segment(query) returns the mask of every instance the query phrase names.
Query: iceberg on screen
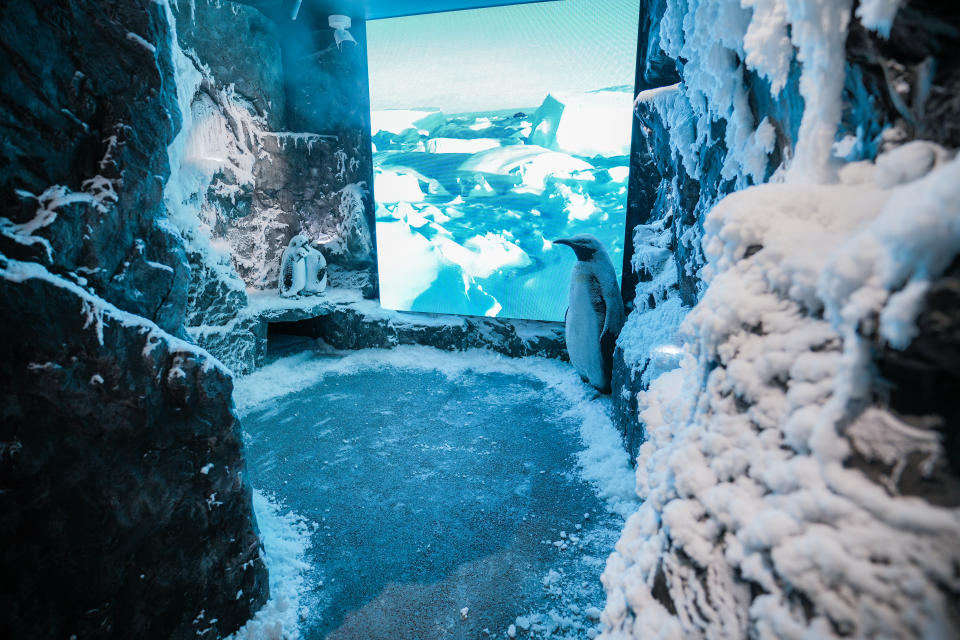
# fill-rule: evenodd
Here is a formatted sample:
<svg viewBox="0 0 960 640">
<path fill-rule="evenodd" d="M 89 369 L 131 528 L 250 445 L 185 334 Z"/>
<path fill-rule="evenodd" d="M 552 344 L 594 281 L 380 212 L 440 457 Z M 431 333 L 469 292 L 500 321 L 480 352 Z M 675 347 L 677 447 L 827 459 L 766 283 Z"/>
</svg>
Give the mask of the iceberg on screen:
<svg viewBox="0 0 960 640">
<path fill-rule="evenodd" d="M 574 2 L 482 9 L 371 22 L 369 28 L 372 139 L 374 144 L 376 227 L 382 306 L 400 310 L 562 321 L 574 256 L 551 240 L 590 232 L 602 241 L 621 276 L 633 105 L 634 50 L 630 47 L 619 56 L 609 56 L 609 43 L 557 37 L 567 59 L 618 59 L 617 69 L 584 65 L 580 73 L 514 64 L 500 68 L 501 76 L 487 78 L 475 62 L 480 57 L 489 69 L 510 45 L 498 40 L 487 46 L 478 28 L 505 10 L 518 25 L 529 20 L 532 30 L 563 23 L 562 19 L 545 20 L 545 12 L 597 11 L 604 3 Z M 418 57 L 421 49 L 431 49 L 431 39 L 446 40 L 453 29 L 468 53 L 435 58 Z M 410 50 L 390 40 L 391 22 L 401 22 Z M 397 84 L 395 75 L 403 75 L 406 82 Z M 523 58 L 520 46 L 512 59 Z"/>
</svg>

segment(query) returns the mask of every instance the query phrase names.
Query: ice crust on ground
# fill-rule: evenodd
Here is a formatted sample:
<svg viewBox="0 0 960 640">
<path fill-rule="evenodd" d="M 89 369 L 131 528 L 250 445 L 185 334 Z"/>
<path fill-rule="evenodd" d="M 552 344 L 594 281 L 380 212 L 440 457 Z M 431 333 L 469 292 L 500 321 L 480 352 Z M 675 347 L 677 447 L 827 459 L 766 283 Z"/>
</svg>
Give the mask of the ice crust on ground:
<svg viewBox="0 0 960 640">
<path fill-rule="evenodd" d="M 297 394 L 315 388 L 321 393 L 335 393 L 330 402 L 351 402 L 337 391 L 353 390 L 359 382 L 354 376 L 387 375 L 392 379 L 410 376 L 412 386 L 407 393 L 417 393 L 419 377 L 443 376 L 456 387 L 466 384 L 474 389 L 479 376 L 510 376 L 519 382 L 505 394 L 508 401 L 516 394 L 536 404 L 541 395 L 530 396 L 529 384 L 544 384 L 551 390 L 541 398 L 562 398 L 560 407 L 546 408 L 544 412 L 569 421 L 572 432 L 557 433 L 555 437 L 580 437 L 582 445 L 573 444 L 571 453 L 577 466 L 572 472 L 593 486 L 586 492 L 602 499 L 600 511 L 581 516 L 578 510 L 575 517 L 582 525 L 562 527 L 551 534 L 550 540 L 535 539 L 532 546 L 555 558 L 555 569 L 542 577 L 542 584 L 532 591 L 525 589 L 524 603 L 531 597 L 540 604 L 529 610 L 520 607 L 515 625 L 551 638 L 580 638 L 598 622 L 583 606 L 583 597 L 595 603 L 599 593 L 592 585 L 582 584 L 587 575 L 596 577 L 602 568 L 603 557 L 612 546 L 624 515 L 637 509 L 633 492 L 633 475 L 609 416 L 610 402 L 596 396 L 592 389 L 583 384 L 567 364 L 536 358 L 508 359 L 483 351 L 453 353 L 417 346 L 386 350 L 365 350 L 326 357 L 313 353 L 302 353 L 282 359 L 236 381 L 234 397 L 239 412 L 250 430 L 256 426 L 257 433 L 245 437 L 251 457 L 252 479 L 263 473 L 285 478 L 298 471 L 300 463 L 286 457 L 286 453 L 265 425 L 272 423 L 293 424 L 316 422 L 316 434 L 307 428 L 301 437 L 310 438 L 331 437 L 338 445 L 315 464 L 352 464 L 350 457 L 368 449 L 378 455 L 390 455 L 391 442 L 404 433 L 405 417 L 385 418 L 384 442 L 355 443 L 347 425 L 329 423 L 323 415 L 299 418 L 287 412 L 291 397 L 297 403 Z M 266 550 L 266 560 L 271 572 L 271 590 L 294 604 L 283 607 L 270 601 L 255 621 L 260 626 L 252 629 L 270 629 L 273 634 L 287 632 L 294 639 L 297 620 L 291 613 L 297 606 L 323 609 L 329 606 L 328 598 L 339 598 L 343 575 L 316 583 L 314 567 L 305 571 L 301 563 L 302 541 L 288 523 L 268 521 L 278 509 L 270 505 L 264 508 L 262 495 L 255 495 L 255 505 Z M 373 599 L 341 622 L 330 622 L 335 629 L 343 624 L 350 628 L 352 615 L 364 616 L 382 606 L 387 607 L 441 587 L 439 583 L 432 586 L 428 584 L 386 584 L 373 590 Z M 408 441 L 427 448 L 446 460 L 454 446 L 457 456 L 484 456 L 490 454 L 484 440 L 474 433 L 461 442 L 449 434 L 438 442 L 418 436 Z M 462 571 L 473 571 L 473 557 L 479 553 L 480 567 L 498 566 L 504 549 L 463 549 L 467 557 Z M 295 530 L 322 535 L 335 535 L 337 530 L 326 526 L 341 521 L 342 517 L 320 510 L 321 519 L 304 528 L 291 516 Z M 490 477 L 469 479 L 469 464 L 454 475 L 466 474 L 463 487 L 454 494 L 469 502 L 471 492 L 500 481 Z M 442 421 L 472 420 L 481 434 L 489 435 L 482 426 L 486 418 L 482 415 L 474 416 L 453 413 Z M 475 398 L 477 406 L 502 405 L 502 399 L 494 385 L 485 399 Z M 439 458 L 435 463 L 408 472 L 429 477 L 445 464 Z M 464 593 L 464 601 L 456 606 L 468 606 L 471 619 L 489 614 L 481 607 L 476 607 Z M 417 535 L 415 525 L 411 531 L 396 531 L 397 539 L 406 541 Z M 277 561 L 289 569 L 281 578 L 274 575 L 274 566 Z M 453 575 L 443 578 L 440 582 L 465 579 L 458 568 Z M 384 412 L 405 411 L 399 405 L 387 404 Z M 507 426 L 508 431 L 515 428 L 518 439 L 523 435 L 523 425 Z M 510 543 L 504 561 L 518 551 Z M 452 391 L 438 389 L 441 403 Z M 491 629 L 497 638 L 507 631 L 505 623 L 503 629 Z M 429 399 L 414 396 L 409 402 L 428 403 Z M 298 606 L 295 602 L 294 593 L 299 587 L 301 596 Z M 381 490 L 374 481 L 366 492 Z M 491 495 L 492 505 L 505 498 Z M 501 443 L 512 448 L 530 445 Z M 274 577 L 278 580 L 283 592 L 274 587 Z M 304 621 L 314 615 L 308 612 L 299 619 Z M 279 547 L 280 559 L 270 557 Z M 314 550 L 309 555 L 322 557 L 322 552 Z M 454 550 L 441 551 L 443 559 Z M 503 429 L 494 440 L 503 440 Z M 475 575 L 474 579 L 482 582 L 487 579 Z M 331 429 L 335 430 L 334 435 L 324 436 Z M 534 434 L 533 439 L 542 438 L 544 434 Z M 273 538 L 282 536 L 279 546 Z M 509 379 L 495 378 L 510 385 Z M 509 570 L 523 572 L 520 566 Z M 425 569 L 410 569 L 417 574 Z M 533 478 L 542 478 L 533 470 Z M 530 518 L 545 519 L 542 514 Z"/>
<path fill-rule="evenodd" d="M 607 403 L 596 397 L 595 390 L 583 383 L 568 364 L 537 357 L 510 358 L 480 350 L 452 353 L 421 346 L 402 346 L 391 350 L 365 349 L 334 359 L 316 358 L 312 353 L 305 353 L 278 361 L 235 381 L 234 399 L 239 413 L 246 413 L 268 401 L 293 393 L 330 375 L 341 375 L 373 367 L 389 367 L 397 369 L 435 370 L 452 379 L 466 371 L 503 373 L 534 377 L 562 394 L 581 423 L 580 434 L 585 447 L 579 458 L 585 478 L 595 485 L 600 496 L 606 500 L 613 511 L 622 515 L 632 512 L 636 505 L 632 481 L 623 471 L 628 462 L 617 432 L 610 421 Z"/>
<path fill-rule="evenodd" d="M 938 438 L 871 404 L 871 343 L 858 331 L 864 321 L 877 317 L 877 339 L 901 349 L 914 337 L 925 290 L 957 254 L 960 238 L 960 161 L 930 142 L 912 142 L 870 161 L 840 163 L 831 156 L 840 115 L 845 41 L 853 3 L 806 0 L 693 0 L 668 3 L 660 28 L 662 48 L 672 57 L 685 59 L 681 84 L 640 93 L 663 117 L 674 149 L 690 176 L 700 175 L 699 148 L 709 143 L 711 121 L 725 119 L 728 154 L 722 173 L 741 189 L 713 206 L 703 221 L 707 287 L 676 333 L 684 312 L 656 295 L 671 283 L 640 283 L 658 302 L 653 311 L 643 304 L 631 315 L 619 342 L 637 363 L 656 344 L 676 345 L 679 366 L 660 372 L 638 398 L 639 418 L 649 437 L 637 456 L 637 493 L 644 503 L 630 519 L 603 576 L 609 599 L 603 615 L 607 638 L 777 637 L 945 637 L 952 625 L 944 593 L 960 588 L 953 566 L 960 562 L 960 510 L 939 507 L 868 479 L 863 471 L 845 464 L 852 454 L 894 465 L 916 456 L 928 471 L 944 452 Z M 738 60 L 770 80 L 774 94 L 785 86 L 796 46 L 805 106 L 796 147 L 776 173 L 778 183 L 752 187 L 768 170 L 764 144 L 758 149 L 748 140 L 767 140 L 769 133 L 750 113 Z M 669 275 L 677 266 L 659 250 L 658 228 L 640 228 L 637 259 Z M 900 2 L 860 2 L 857 14 L 865 26 L 886 35 Z M 863 140 L 852 135 L 846 146 L 861 149 Z"/>
</svg>

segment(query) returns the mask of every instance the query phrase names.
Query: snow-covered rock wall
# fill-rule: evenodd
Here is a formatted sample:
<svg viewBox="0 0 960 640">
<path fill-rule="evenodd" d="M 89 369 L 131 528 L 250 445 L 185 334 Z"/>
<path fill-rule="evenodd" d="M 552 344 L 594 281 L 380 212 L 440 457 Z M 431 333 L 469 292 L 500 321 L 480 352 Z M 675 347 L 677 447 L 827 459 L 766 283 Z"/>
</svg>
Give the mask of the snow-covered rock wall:
<svg viewBox="0 0 960 640">
<path fill-rule="evenodd" d="M 303 103 L 302 91 L 310 89 L 318 106 L 345 98 L 311 82 L 309 75 L 291 83 L 287 66 L 302 64 L 288 49 L 313 47 L 313 32 L 301 33 L 282 12 L 272 18 L 283 21 L 283 28 L 252 6 L 226 0 L 199 0 L 171 5 L 176 27 L 174 69 L 184 126 L 169 148 L 172 175 L 164 195 L 173 221 L 186 241 L 192 276 L 187 312 L 187 333 L 238 373 L 248 372 L 256 366 L 263 336 L 258 336 L 256 319 L 243 320 L 247 289 L 276 290 L 281 254 L 292 236 L 304 233 L 325 253 L 328 263 L 367 273 L 368 295 L 375 293 L 371 187 L 372 177 L 369 132 L 360 124 L 302 117 L 295 107 Z M 333 56 L 317 45 L 329 62 L 315 61 L 339 82 L 353 88 L 361 69 Z M 352 108 L 365 108 L 364 95 L 347 96 Z M 290 131 L 292 125 L 311 127 L 300 131 Z"/>
<path fill-rule="evenodd" d="M 266 575 L 254 522 L 229 374 L 211 355 L 183 340 L 191 269 L 181 233 L 164 204 L 164 187 L 170 173 L 168 149 L 182 123 L 176 95 L 174 41 L 166 3 L 147 0 L 61 1 L 4 3 L 0 9 L 0 139 L 0 307 L 3 311 L 0 363 L 3 415 L 0 421 L 0 569 L 5 581 L 0 607 L 6 635 L 27 638 L 109 637 L 220 638 L 241 626 L 266 600 Z"/>
<path fill-rule="evenodd" d="M 637 457 L 637 490 L 645 504 L 629 521 L 605 572 L 607 637 L 956 637 L 960 624 L 956 603 L 960 590 L 960 504 L 955 407 L 942 398 L 959 393 L 957 265 L 960 241 L 959 106 L 955 98 L 960 76 L 960 22 L 929 2 L 800 0 L 664 0 L 647 3 L 641 21 L 630 221 L 633 233 L 634 306 L 618 345 L 615 400 L 627 445 Z"/>
</svg>

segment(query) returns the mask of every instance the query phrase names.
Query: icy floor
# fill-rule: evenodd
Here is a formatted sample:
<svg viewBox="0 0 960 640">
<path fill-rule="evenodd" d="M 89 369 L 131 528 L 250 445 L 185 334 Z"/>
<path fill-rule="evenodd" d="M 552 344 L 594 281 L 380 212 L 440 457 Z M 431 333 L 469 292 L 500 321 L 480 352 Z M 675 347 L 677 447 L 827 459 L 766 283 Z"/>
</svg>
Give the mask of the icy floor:
<svg viewBox="0 0 960 640">
<path fill-rule="evenodd" d="M 235 397 L 244 422 L 250 479 L 258 494 L 257 509 L 270 567 L 286 563 L 270 577 L 275 598 L 292 589 L 275 581 L 296 579 L 292 595 L 303 638 L 363 639 L 507 638 L 513 624 L 516 637 L 575 638 L 592 637 L 604 596 L 599 576 L 632 504 L 633 477 L 607 414 L 608 402 L 582 385 L 567 365 L 538 359 L 508 360 L 486 353 L 452 354 L 420 346 L 389 351 L 360 351 L 343 357 L 309 353 L 287 357 L 237 382 Z M 296 532 L 279 525 L 298 522 L 306 542 L 299 550 L 304 569 L 298 578 L 284 554 L 297 553 Z"/>
</svg>

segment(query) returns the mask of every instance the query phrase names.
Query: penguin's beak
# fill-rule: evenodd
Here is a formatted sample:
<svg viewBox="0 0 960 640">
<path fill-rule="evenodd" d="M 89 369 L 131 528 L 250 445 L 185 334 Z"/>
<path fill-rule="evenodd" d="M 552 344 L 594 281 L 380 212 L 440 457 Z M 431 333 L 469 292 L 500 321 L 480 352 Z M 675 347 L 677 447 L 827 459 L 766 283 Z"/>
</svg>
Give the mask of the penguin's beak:
<svg viewBox="0 0 960 640">
<path fill-rule="evenodd" d="M 561 238 L 552 241 L 553 244 L 559 244 L 568 246 L 572 248 L 573 246 L 572 242 L 569 239 L 565 238 Z"/>
</svg>

